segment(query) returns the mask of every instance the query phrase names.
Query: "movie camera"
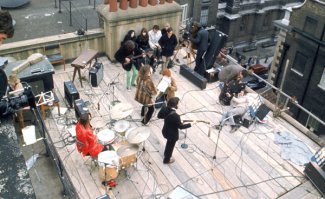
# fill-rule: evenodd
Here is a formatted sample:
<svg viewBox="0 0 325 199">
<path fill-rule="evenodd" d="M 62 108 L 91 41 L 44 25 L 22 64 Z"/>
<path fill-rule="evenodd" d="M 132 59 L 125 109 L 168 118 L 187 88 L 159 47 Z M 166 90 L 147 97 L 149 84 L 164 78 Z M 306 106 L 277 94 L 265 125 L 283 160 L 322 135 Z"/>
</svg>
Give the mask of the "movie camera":
<svg viewBox="0 0 325 199">
<path fill-rule="evenodd" d="M 10 92 L 6 95 L 7 91 L 8 82 L 7 77 L 5 73 L 1 68 L 0 71 L 0 118 L 9 115 L 22 108 L 29 106 L 32 108 L 36 108 L 35 97 L 32 91 L 31 86 L 28 85 L 23 88 L 16 91 Z"/>
</svg>

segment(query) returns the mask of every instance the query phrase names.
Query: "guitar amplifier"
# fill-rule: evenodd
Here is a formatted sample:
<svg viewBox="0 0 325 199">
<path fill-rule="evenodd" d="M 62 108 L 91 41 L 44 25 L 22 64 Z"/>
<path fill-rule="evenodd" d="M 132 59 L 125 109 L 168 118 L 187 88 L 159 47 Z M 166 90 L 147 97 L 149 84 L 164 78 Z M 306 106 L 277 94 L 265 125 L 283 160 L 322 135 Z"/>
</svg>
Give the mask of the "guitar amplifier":
<svg viewBox="0 0 325 199">
<path fill-rule="evenodd" d="M 219 80 L 218 76 L 219 70 L 216 68 L 213 68 L 206 70 L 205 75 L 205 77 L 209 83 L 215 82 Z"/>
<path fill-rule="evenodd" d="M 207 79 L 203 77 L 199 74 L 184 64 L 180 66 L 180 74 L 182 75 L 193 83 L 197 86 L 202 89 L 206 89 Z"/>
<path fill-rule="evenodd" d="M 84 114 L 89 114 L 89 111 L 85 104 L 86 103 L 82 100 L 84 99 L 78 99 L 74 101 L 74 105 L 75 113 L 76 118 L 79 119 L 80 116 Z"/>
<path fill-rule="evenodd" d="M 323 147 L 317 151 L 314 156 L 312 156 L 310 160 L 312 160 L 307 164 L 306 164 L 304 172 L 306 175 L 317 189 L 321 192 L 324 197 L 325 195 L 325 185 L 324 187 L 325 181 L 325 147 Z"/>
<path fill-rule="evenodd" d="M 70 107 L 72 108 L 73 107 L 73 103 L 75 100 L 80 98 L 79 95 L 79 94 L 75 86 L 72 81 L 65 81 L 64 84 L 64 93 L 65 97 L 68 102 Z"/>
<path fill-rule="evenodd" d="M 98 87 L 98 86 L 102 80 L 103 78 L 103 64 L 98 62 L 94 62 L 96 63 L 91 68 L 89 71 L 89 77 L 92 87 Z"/>
</svg>

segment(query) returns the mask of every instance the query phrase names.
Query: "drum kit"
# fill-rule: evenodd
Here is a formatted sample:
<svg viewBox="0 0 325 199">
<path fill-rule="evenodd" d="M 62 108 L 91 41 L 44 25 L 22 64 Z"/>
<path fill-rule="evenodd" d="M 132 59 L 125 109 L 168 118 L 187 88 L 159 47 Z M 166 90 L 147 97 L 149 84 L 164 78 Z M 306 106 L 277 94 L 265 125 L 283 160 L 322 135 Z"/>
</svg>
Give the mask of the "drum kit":
<svg viewBox="0 0 325 199">
<path fill-rule="evenodd" d="M 104 151 L 98 154 L 99 178 L 103 181 L 108 181 L 116 179 L 118 175 L 120 170 L 125 169 L 131 166 L 135 165 L 138 158 L 141 154 L 140 150 L 139 152 L 140 145 L 146 141 L 150 135 L 150 127 L 136 127 L 130 128 L 131 126 L 130 122 L 124 120 L 120 120 L 114 123 L 113 131 L 107 128 L 102 130 L 98 132 L 97 136 L 98 138 L 98 142 L 107 147 L 114 150 Z"/>
</svg>

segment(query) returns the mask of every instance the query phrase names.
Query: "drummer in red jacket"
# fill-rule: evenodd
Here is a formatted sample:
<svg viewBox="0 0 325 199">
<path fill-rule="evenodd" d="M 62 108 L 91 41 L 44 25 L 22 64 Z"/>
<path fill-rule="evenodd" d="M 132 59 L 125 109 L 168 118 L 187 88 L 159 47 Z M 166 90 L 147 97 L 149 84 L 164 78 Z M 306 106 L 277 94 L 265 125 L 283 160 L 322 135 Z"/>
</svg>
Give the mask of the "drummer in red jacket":
<svg viewBox="0 0 325 199">
<path fill-rule="evenodd" d="M 89 122 L 89 115 L 87 114 L 82 114 L 80 117 L 78 122 L 76 126 L 76 143 L 78 151 L 84 156 L 88 156 L 89 155 L 93 157 L 97 157 L 100 152 L 103 151 L 104 148 L 105 147 L 97 142 L 97 137 L 93 132 Z"/>
</svg>

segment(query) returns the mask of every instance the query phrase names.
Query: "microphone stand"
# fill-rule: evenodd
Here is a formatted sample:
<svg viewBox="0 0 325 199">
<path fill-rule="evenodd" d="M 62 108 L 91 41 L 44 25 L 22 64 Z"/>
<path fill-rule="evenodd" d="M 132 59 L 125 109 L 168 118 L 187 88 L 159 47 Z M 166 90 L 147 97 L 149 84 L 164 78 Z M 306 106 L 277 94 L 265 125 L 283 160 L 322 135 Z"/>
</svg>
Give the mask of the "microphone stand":
<svg viewBox="0 0 325 199">
<path fill-rule="evenodd" d="M 187 129 L 185 129 L 185 132 L 184 143 L 181 144 L 181 148 L 186 149 L 188 148 L 188 144 L 186 144 L 187 133 Z"/>
<path fill-rule="evenodd" d="M 111 105 L 112 103 L 113 107 L 116 103 L 120 103 L 120 102 L 116 96 L 116 101 L 115 98 L 115 84 L 120 83 L 117 81 L 116 83 L 115 80 L 119 77 L 120 73 L 118 73 L 118 75 L 113 79 L 111 83 L 108 83 L 110 84 L 108 85 L 113 87 L 112 92 L 113 97 Z"/>
<path fill-rule="evenodd" d="M 113 93 L 113 98 L 112 105 L 114 105 L 114 101 L 115 97 L 114 90 L 114 85 L 120 82 L 117 81 L 117 82 L 114 81 L 118 78 L 116 77 L 119 77 L 120 73 L 118 73 L 118 74 L 111 82 L 107 84 L 108 86 L 108 88 L 104 91 L 103 95 L 99 98 L 97 105 L 98 110 L 100 110 L 100 102 L 105 95 L 106 93 L 107 95 L 107 91 L 110 90 L 110 86 L 113 86 L 112 95 Z M 119 99 L 115 100 L 115 102 L 121 102 L 118 100 Z"/>
</svg>

